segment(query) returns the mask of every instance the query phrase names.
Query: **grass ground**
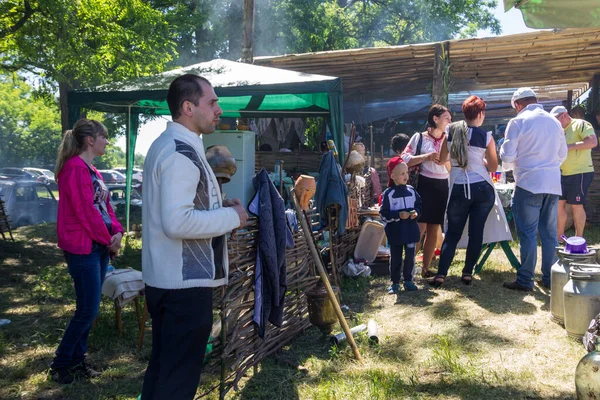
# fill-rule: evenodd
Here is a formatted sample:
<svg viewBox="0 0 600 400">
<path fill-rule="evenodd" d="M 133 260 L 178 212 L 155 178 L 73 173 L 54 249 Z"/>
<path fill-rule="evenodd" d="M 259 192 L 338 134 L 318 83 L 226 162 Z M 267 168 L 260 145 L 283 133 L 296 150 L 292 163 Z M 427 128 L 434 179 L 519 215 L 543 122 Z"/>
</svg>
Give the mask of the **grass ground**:
<svg viewBox="0 0 600 400">
<path fill-rule="evenodd" d="M 585 352 L 582 345 L 568 338 L 563 329 L 549 319 L 549 291 L 536 287 L 533 293 L 517 293 L 501 288 L 502 281 L 514 280 L 514 273 L 499 251 L 495 250 L 482 272 L 469 287 L 463 286 L 458 279 L 460 264 L 465 260 L 463 251 L 457 255 L 446 284 L 440 289 L 424 288 L 417 292 L 392 296 L 386 294 L 387 278 L 379 277 L 345 280 L 343 287 L 343 303 L 353 309 L 350 326 L 376 319 L 380 330 L 380 346 L 370 345 L 364 334 L 358 334 L 357 341 L 366 363 L 358 365 L 347 346 L 331 347 L 315 327 L 309 330 L 242 380 L 238 391 L 227 395 L 232 399 L 574 399 L 574 369 Z M 74 293 L 63 259 L 55 244 L 54 224 L 17 229 L 15 242 L 0 241 L 0 318 L 9 318 L 13 323 L 0 328 L 0 399 L 135 399 L 139 393 L 150 350 L 148 331 L 142 352 L 136 350 L 137 330 L 134 307 L 129 305 L 124 311 L 124 337 L 117 336 L 112 303 L 103 300 L 100 317 L 90 336 L 89 361 L 105 370 L 101 378 L 61 387 L 48 380 L 47 371 L 62 332 L 74 310 Z M 140 267 L 140 240 L 131 239 L 123 254 L 113 263 L 117 267 Z M 587 235 L 589 243 L 600 243 L 600 229 L 591 229 Z M 205 388 L 215 381 L 216 376 L 203 376 L 201 386 Z"/>
</svg>

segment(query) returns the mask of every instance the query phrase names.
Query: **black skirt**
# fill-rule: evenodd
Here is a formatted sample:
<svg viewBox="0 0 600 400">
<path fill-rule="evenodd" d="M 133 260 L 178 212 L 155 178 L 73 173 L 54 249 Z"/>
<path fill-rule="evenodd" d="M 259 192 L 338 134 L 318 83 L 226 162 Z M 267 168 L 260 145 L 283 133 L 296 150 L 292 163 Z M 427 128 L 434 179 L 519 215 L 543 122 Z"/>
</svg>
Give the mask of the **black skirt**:
<svg viewBox="0 0 600 400">
<path fill-rule="evenodd" d="M 444 225 L 445 212 L 449 194 L 449 179 L 438 179 L 430 178 L 420 175 L 416 189 L 420 196 L 421 196 L 422 206 L 421 214 L 418 220 L 419 223 L 439 224 Z"/>
</svg>

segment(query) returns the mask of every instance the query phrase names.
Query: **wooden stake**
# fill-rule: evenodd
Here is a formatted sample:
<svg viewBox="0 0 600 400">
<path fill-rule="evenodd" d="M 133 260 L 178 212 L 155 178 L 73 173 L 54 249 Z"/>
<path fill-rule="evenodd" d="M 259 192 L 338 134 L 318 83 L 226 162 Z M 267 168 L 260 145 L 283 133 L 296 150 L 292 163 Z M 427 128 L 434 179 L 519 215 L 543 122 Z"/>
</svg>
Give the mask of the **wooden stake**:
<svg viewBox="0 0 600 400">
<path fill-rule="evenodd" d="M 305 218 L 295 195 L 295 191 L 292 190 L 292 200 L 301 224 L 304 234 L 321 278 L 325 286 L 329 298 L 332 303 L 342 329 L 346 335 L 355 357 L 361 364 L 363 361 L 340 307 L 340 306 L 334 293 L 317 249 L 311 237 L 312 235 L 312 231 L 309 226 L 307 219 Z"/>
<path fill-rule="evenodd" d="M 334 280 L 335 284 L 340 288 L 340 281 L 337 274 L 337 269 L 336 258 L 333 244 L 334 232 L 331 213 L 332 207 L 336 210 L 336 218 L 339 214 L 337 211 L 337 205 L 333 205 L 329 207 L 328 214 L 329 229 L 330 237 L 329 241 L 330 245 L 330 259 L 332 267 L 332 273 Z M 340 297 L 341 295 L 341 289 L 340 291 Z"/>
</svg>

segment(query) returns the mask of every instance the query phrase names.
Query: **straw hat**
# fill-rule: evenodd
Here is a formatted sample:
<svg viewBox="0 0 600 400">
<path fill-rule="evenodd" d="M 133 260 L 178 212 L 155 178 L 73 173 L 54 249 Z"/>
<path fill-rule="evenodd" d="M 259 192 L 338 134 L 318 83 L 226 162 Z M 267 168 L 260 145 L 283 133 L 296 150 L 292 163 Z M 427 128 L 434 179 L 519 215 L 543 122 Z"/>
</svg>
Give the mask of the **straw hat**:
<svg viewBox="0 0 600 400">
<path fill-rule="evenodd" d="M 346 170 L 350 172 L 355 172 L 357 173 L 362 171 L 364 167 L 365 163 L 365 159 L 355 150 L 352 150 L 348 156 L 348 160 L 346 164 Z"/>
</svg>

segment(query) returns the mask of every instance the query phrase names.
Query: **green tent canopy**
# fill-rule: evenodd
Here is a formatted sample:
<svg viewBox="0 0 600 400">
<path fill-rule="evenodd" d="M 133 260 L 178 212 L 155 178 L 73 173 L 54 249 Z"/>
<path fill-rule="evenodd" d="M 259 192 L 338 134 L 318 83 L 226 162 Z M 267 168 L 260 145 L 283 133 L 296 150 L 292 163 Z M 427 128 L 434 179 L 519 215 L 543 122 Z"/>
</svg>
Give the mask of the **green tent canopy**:
<svg viewBox="0 0 600 400">
<path fill-rule="evenodd" d="M 211 82 L 219 99 L 219 103 L 223 111 L 223 117 L 241 117 L 246 118 L 269 117 L 300 117 L 309 116 L 325 118 L 332 133 L 337 148 L 344 149 L 342 86 L 341 78 L 311 74 L 216 59 L 211 61 L 197 64 L 169 71 L 156 75 L 103 85 L 95 88 L 68 92 L 68 103 L 69 125 L 73 125 L 79 117 L 82 108 L 114 113 L 124 113 L 128 115 L 126 151 L 127 155 L 127 187 L 130 188 L 134 153 L 140 114 L 153 115 L 170 115 L 166 99 L 167 90 L 171 82 L 178 76 L 188 73 L 203 76 Z M 127 190 L 127 204 L 129 204 L 131 191 Z M 343 152 L 339 152 L 340 162 L 343 162 Z M 129 229 L 129 206 L 126 217 Z"/>
<path fill-rule="evenodd" d="M 590 27 L 600 27 L 600 0 L 504 0 L 505 12 L 507 12 L 514 7 L 520 10 L 522 13 L 524 21 L 527 27 L 537 29 L 589 28 Z"/>
</svg>

